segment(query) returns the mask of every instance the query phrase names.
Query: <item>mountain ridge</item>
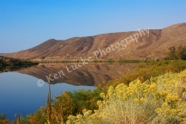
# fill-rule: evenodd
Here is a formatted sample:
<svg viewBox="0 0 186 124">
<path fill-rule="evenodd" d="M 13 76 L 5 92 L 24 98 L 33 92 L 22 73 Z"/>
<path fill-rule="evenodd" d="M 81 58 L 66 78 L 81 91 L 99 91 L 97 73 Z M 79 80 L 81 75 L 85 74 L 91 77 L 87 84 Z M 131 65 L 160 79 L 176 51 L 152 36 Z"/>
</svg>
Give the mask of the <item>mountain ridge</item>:
<svg viewBox="0 0 186 124">
<path fill-rule="evenodd" d="M 180 23 L 161 29 L 149 29 L 149 36 L 144 35 L 139 37 L 136 42 L 125 43 L 126 48 L 124 49 L 119 48 L 111 51 L 103 56 L 100 56 L 101 52 L 102 51 L 106 50 L 114 44 L 117 44 L 119 40 L 123 40 L 135 35 L 141 33 L 138 31 L 122 32 L 102 34 L 92 36 L 80 37 L 76 37 L 64 40 L 59 40 L 51 39 L 44 42 L 39 45 L 29 49 L 13 53 L 1 54 L 1 55 L 10 57 L 14 58 L 34 60 L 41 61 L 60 61 L 75 60 L 79 60 L 79 58 L 87 58 L 91 56 L 93 61 L 94 60 L 130 60 L 153 59 L 158 58 L 162 59 L 166 57 L 166 54 L 169 47 L 173 46 L 177 47 L 181 45 L 186 45 L 186 23 Z M 98 54 L 95 58 L 95 50 Z"/>
</svg>

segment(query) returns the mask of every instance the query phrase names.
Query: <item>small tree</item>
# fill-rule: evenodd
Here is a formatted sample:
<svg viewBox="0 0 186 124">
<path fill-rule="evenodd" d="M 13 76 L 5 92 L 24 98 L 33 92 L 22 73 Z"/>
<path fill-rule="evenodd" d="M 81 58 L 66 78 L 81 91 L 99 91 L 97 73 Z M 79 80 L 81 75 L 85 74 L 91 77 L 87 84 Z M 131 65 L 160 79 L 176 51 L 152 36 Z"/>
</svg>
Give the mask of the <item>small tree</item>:
<svg viewBox="0 0 186 124">
<path fill-rule="evenodd" d="M 176 54 L 176 48 L 174 46 L 169 48 L 168 57 L 170 59 L 177 59 Z"/>
<path fill-rule="evenodd" d="M 178 59 L 186 60 L 186 47 L 180 46 L 177 48 L 176 55 Z"/>
<path fill-rule="evenodd" d="M 186 60 L 186 47 L 181 46 L 177 47 L 177 48 L 173 46 L 174 47 L 170 47 L 169 50 L 168 55 L 168 59 L 174 60 L 179 59 Z"/>
</svg>

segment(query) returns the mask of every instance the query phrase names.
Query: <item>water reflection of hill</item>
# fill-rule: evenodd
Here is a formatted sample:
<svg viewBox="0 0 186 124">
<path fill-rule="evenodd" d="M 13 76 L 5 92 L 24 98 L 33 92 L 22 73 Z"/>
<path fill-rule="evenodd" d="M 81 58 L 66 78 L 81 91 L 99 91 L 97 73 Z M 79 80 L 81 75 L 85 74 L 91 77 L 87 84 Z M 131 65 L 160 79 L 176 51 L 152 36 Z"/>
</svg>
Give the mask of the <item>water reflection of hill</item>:
<svg viewBox="0 0 186 124">
<path fill-rule="evenodd" d="M 52 79 L 51 84 L 59 83 L 63 83 L 64 82 L 69 84 L 78 85 L 83 85 L 92 86 L 94 85 L 103 83 L 104 81 L 108 81 L 115 78 L 119 77 L 122 73 L 130 72 L 139 65 L 137 64 L 132 63 L 130 64 L 118 64 L 120 63 L 109 64 L 103 63 L 105 64 L 90 64 L 82 66 L 82 67 L 75 70 L 72 69 L 72 65 L 74 68 L 74 64 L 42 64 L 21 70 L 17 71 L 20 73 L 30 75 L 43 80 L 46 82 L 48 82 L 47 77 L 48 75 L 48 79 Z M 54 81 L 54 77 L 59 77 L 57 78 Z M 61 74 L 61 78 L 60 76 Z"/>
</svg>

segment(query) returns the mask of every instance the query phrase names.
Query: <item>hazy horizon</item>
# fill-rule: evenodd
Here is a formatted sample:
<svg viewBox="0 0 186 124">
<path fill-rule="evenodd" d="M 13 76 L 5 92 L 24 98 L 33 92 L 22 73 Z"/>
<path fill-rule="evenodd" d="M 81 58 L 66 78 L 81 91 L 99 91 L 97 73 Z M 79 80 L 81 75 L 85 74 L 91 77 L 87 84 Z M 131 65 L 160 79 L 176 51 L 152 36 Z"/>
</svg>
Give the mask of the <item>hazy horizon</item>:
<svg viewBox="0 0 186 124">
<path fill-rule="evenodd" d="M 145 28 L 156 29 L 160 29 L 174 24 L 186 22 L 186 16 L 183 15 L 186 13 L 186 1 L 168 0 L 161 1 L 159 0 L 142 1 L 126 0 L 127 1 L 117 0 L 118 1 L 111 0 L 105 1 L 107 0 L 92 0 L 88 1 L 80 0 L 62 0 L 64 1 L 56 0 L 34 0 L 30 1 L 24 0 L 0 0 L 0 14 L 1 18 L 0 23 L 0 47 L 1 45 L 0 53 L 14 52 L 30 48 L 35 46 L 49 39 L 57 39 L 61 40 L 66 39 L 73 37 L 77 37 L 88 36 L 106 33 L 121 32 L 128 31 L 132 31 Z"/>
</svg>

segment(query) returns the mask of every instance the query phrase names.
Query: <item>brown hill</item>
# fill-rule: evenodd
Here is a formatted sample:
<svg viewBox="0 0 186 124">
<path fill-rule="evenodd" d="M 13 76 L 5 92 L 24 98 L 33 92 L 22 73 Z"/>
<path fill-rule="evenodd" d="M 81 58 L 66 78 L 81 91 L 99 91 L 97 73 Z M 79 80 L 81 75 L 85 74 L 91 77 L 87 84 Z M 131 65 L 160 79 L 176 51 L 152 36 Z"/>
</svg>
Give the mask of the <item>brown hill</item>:
<svg viewBox="0 0 186 124">
<path fill-rule="evenodd" d="M 94 36 L 82 37 L 78 37 L 65 40 L 58 40 L 52 39 L 45 42 L 33 48 L 14 53 L 5 54 L 3 55 L 15 58 L 40 60 L 51 61 L 77 60 L 81 57 L 85 59 L 91 57 L 92 60 L 99 59 L 110 60 L 108 59 L 121 60 L 119 59 L 131 60 L 152 58 L 165 58 L 168 47 L 175 46 L 186 45 L 186 23 L 182 23 L 178 24 L 163 29 L 153 30 L 147 30 L 147 29 L 139 31 L 127 32 L 115 33 L 103 34 Z"/>
</svg>

